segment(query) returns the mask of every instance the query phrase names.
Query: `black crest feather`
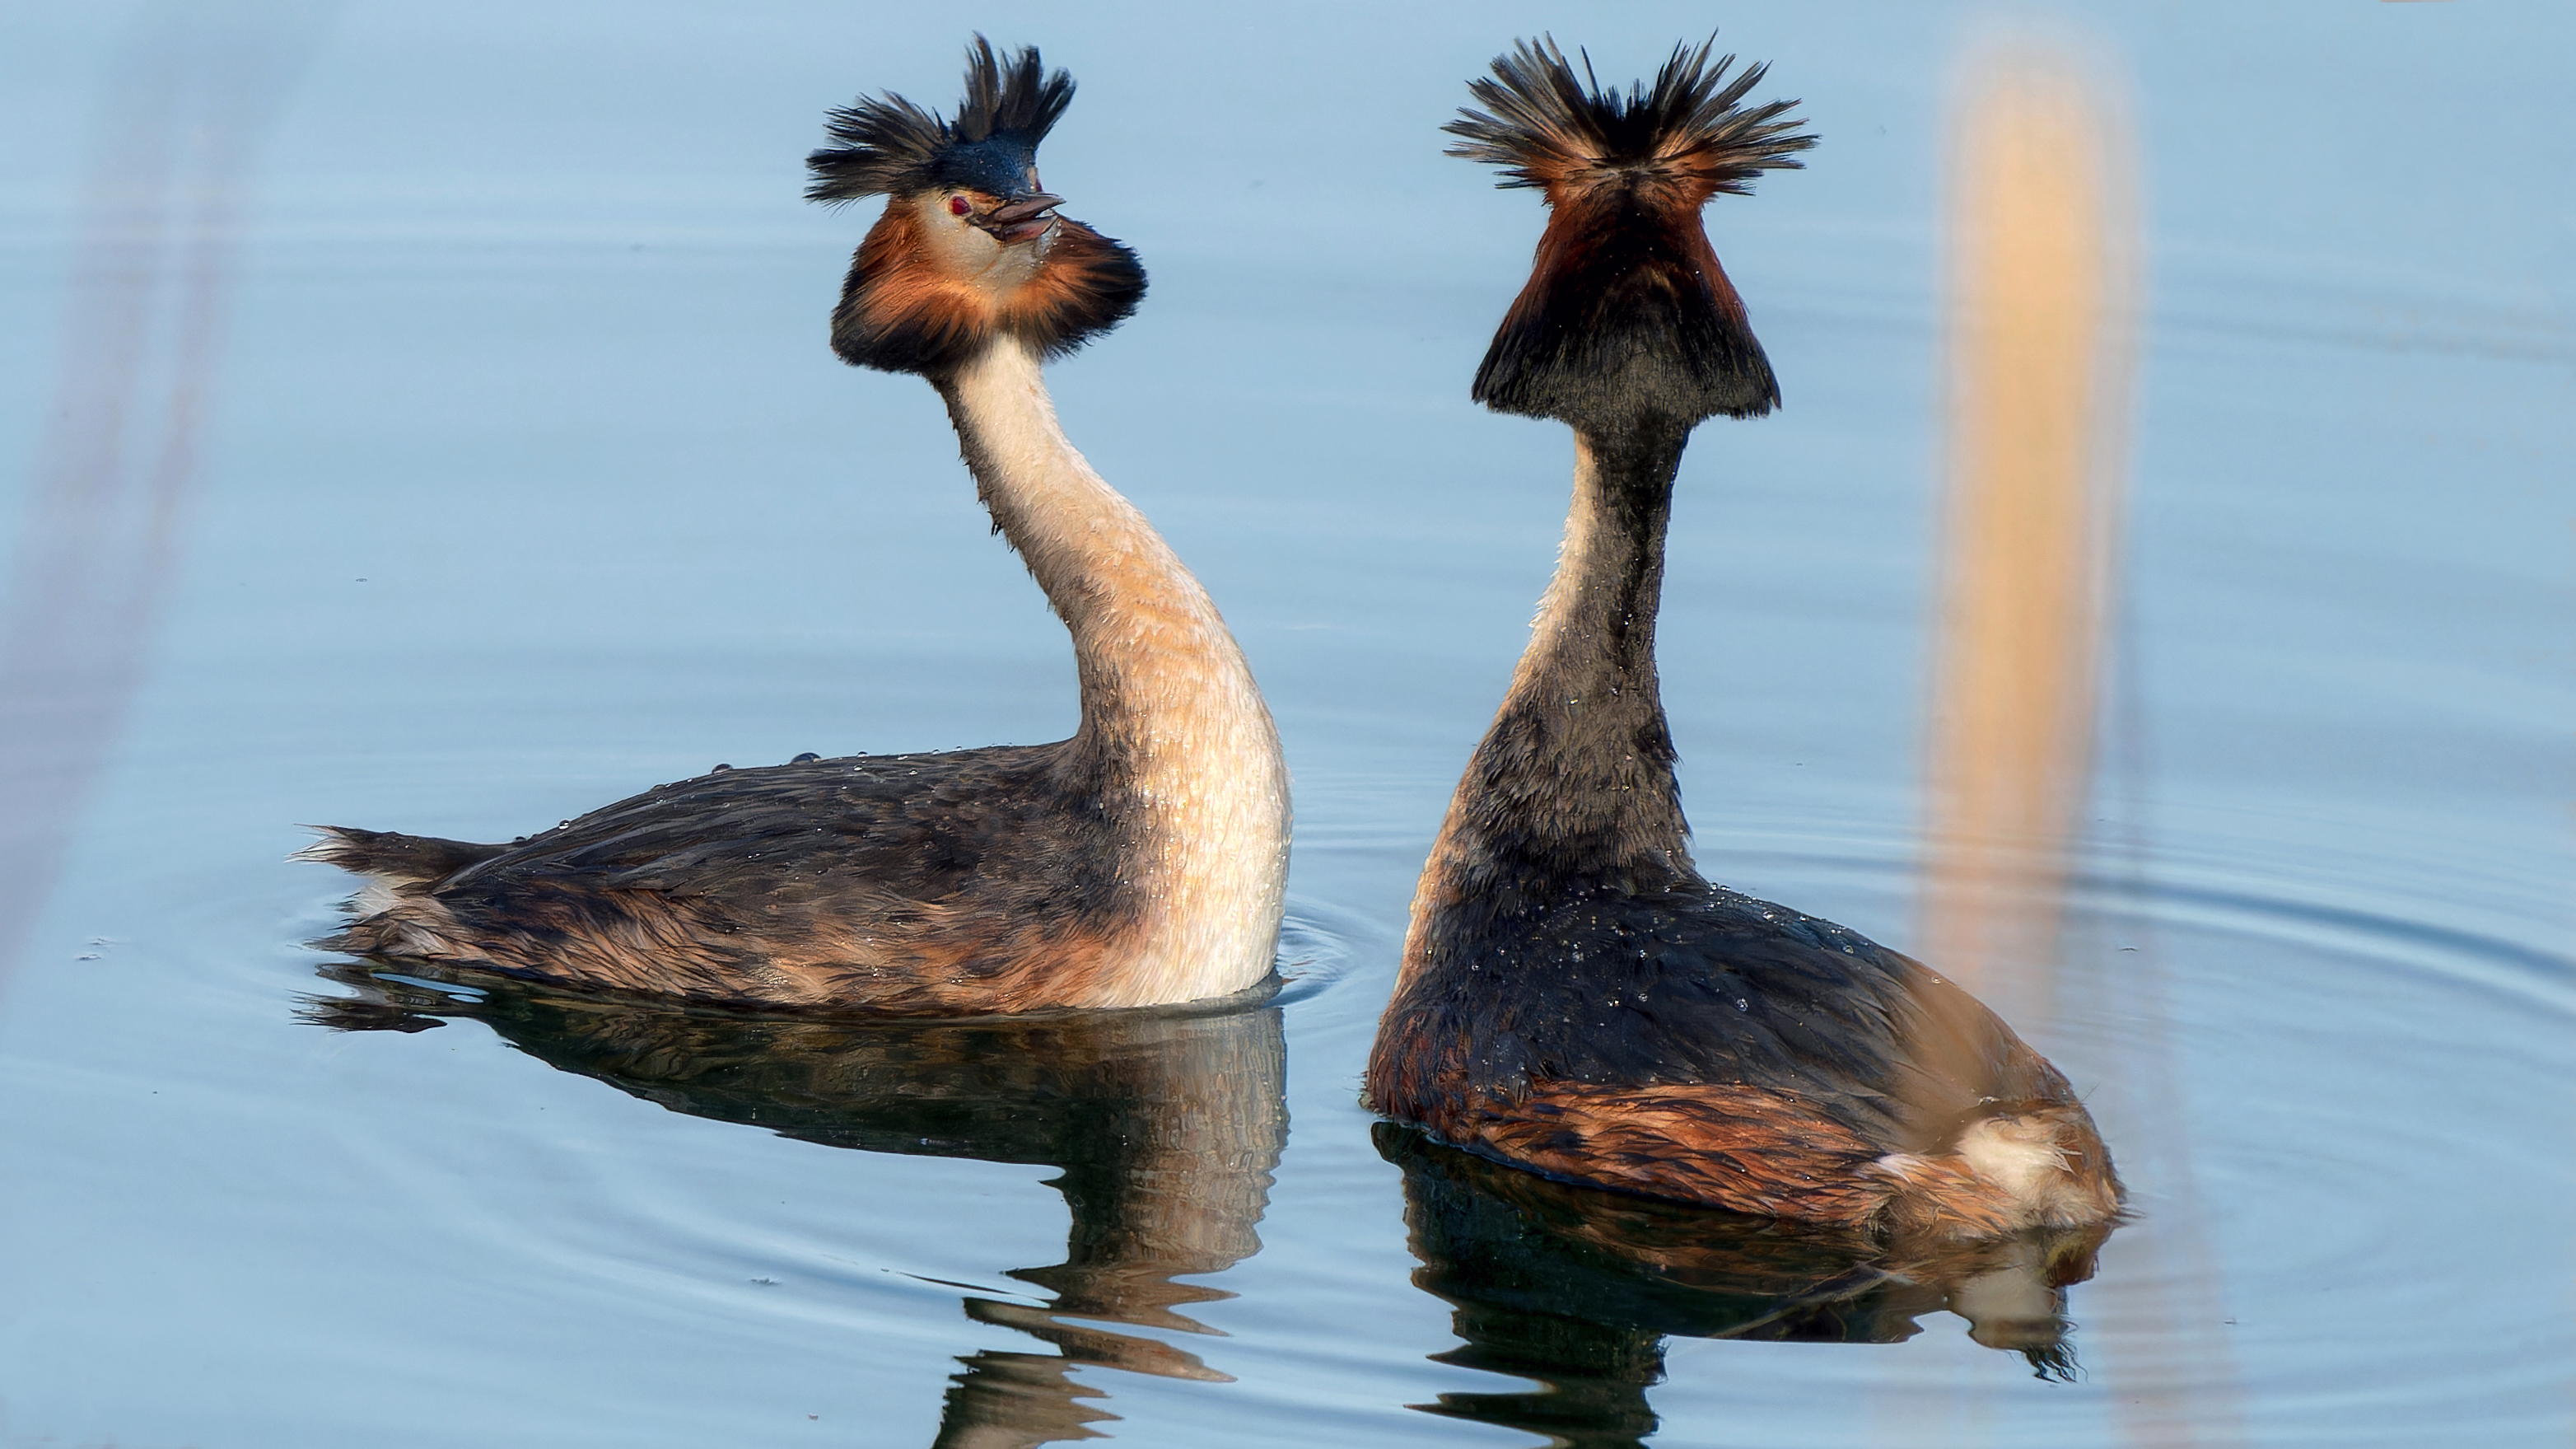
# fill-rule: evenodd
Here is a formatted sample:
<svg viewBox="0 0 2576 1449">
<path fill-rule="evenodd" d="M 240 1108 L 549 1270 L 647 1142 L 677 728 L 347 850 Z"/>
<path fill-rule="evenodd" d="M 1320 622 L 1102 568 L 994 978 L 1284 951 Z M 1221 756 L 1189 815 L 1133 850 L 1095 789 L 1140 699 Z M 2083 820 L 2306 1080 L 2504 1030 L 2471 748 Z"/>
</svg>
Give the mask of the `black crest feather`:
<svg viewBox="0 0 2576 1449">
<path fill-rule="evenodd" d="M 1551 37 L 1520 41 L 1493 62 L 1493 76 L 1470 82 L 1471 95 L 1487 109 L 1466 108 L 1443 129 L 1461 138 L 1446 154 L 1505 167 L 1504 187 L 1539 187 L 1645 177 L 1701 183 L 1711 190 L 1746 195 L 1761 170 L 1801 168 L 1795 154 L 1815 145 L 1815 136 L 1797 133 L 1796 99 L 1738 108 L 1768 70 L 1758 62 L 1727 81 L 1733 54 L 1710 60 L 1714 37 L 1695 49 L 1678 43 L 1650 85 L 1634 84 L 1626 94 L 1598 85 L 1586 53 L 1582 79 Z"/>
<path fill-rule="evenodd" d="M 980 33 L 968 48 L 965 95 L 954 120 L 946 120 L 898 95 L 865 97 L 829 113 L 826 126 L 835 146 L 814 151 L 806 160 L 814 178 L 805 192 L 809 200 L 836 205 L 876 194 L 904 195 L 943 185 L 964 185 L 1004 192 L 1033 166 L 1035 149 L 1069 105 L 1076 87 L 1068 71 L 1044 72 L 1038 49 L 1025 46 L 1004 62 Z"/>
<path fill-rule="evenodd" d="M 1701 224 L 1700 208 L 1716 192 L 1744 194 L 1761 170 L 1799 167 L 1794 154 L 1815 144 L 1790 114 L 1797 101 L 1741 105 L 1766 68 L 1755 64 L 1728 81 L 1735 57 L 1710 58 L 1712 43 L 1676 46 L 1651 83 L 1621 91 L 1599 85 L 1585 56 L 1582 77 L 1551 38 L 1520 41 L 1469 88 L 1485 109 L 1466 109 L 1444 129 L 1461 138 L 1448 154 L 1505 166 L 1504 186 L 1544 188 L 1552 211 L 1529 281 L 1499 329 L 1474 382 L 1473 397 L 1498 411 L 1558 419 L 1603 434 L 1651 417 L 1686 426 L 1712 415 L 1754 416 L 1769 411 L 1780 399 L 1775 377 Z"/>
</svg>

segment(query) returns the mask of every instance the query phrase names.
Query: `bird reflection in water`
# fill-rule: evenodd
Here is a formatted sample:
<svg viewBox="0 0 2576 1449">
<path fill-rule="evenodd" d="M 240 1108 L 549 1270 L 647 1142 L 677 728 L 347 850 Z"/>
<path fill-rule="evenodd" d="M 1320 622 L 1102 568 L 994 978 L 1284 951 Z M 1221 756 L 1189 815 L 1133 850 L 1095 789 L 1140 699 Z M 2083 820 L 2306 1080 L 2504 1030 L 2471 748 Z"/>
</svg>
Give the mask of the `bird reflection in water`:
<svg viewBox="0 0 2576 1449">
<path fill-rule="evenodd" d="M 1053 1166 L 1072 1221 L 1065 1262 L 1010 1274 L 1052 1296 L 1045 1307 L 969 1295 L 967 1316 L 1021 1331 L 1056 1348 L 1057 1354 L 977 1351 L 952 1380 L 934 1449 L 1008 1449 L 1097 1436 L 1086 1425 L 1115 1417 L 1070 1371 L 1090 1364 L 1173 1378 L 1227 1381 L 1195 1355 L 1158 1339 L 1098 1326 L 1107 1323 L 1194 1333 L 1213 1332 L 1178 1310 L 1232 1294 L 1178 1279 L 1222 1272 L 1260 1249 L 1256 1231 L 1286 1135 L 1283 1038 L 1277 1006 L 1155 1009 L 961 1021 L 809 1020 L 692 1011 L 575 996 L 519 982 L 476 977 L 457 991 L 372 973 L 360 963 L 335 962 L 322 972 L 359 995 L 309 1001 L 307 1019 L 341 1030 L 425 1030 L 453 1017 L 480 1020 L 517 1048 L 562 1070 L 592 1077 L 676 1112 L 762 1127 L 791 1139 L 870 1151 Z"/>
<path fill-rule="evenodd" d="M 1378 1151 L 1402 1170 L 1418 1287 L 1453 1305 L 1453 1330 L 1465 1345 L 1434 1357 L 1440 1362 L 1538 1381 L 1535 1391 L 1444 1394 L 1424 1412 L 1521 1429 L 1572 1449 L 1640 1446 L 1657 1425 L 1645 1391 L 1663 1378 L 1663 1340 L 1670 1336 L 1824 1343 L 1895 1343 L 1916 1335 L 1919 1315 L 1944 1309 L 1966 1319 L 1979 1344 L 2020 1352 L 2041 1378 L 2070 1379 L 2079 1372 L 2066 1336 L 2065 1287 L 2090 1277 L 2107 1227 L 1909 1249 L 1848 1232 L 1650 1200 L 1555 1182 L 1436 1143 L 1414 1129 L 1381 1122 L 1375 1129 Z"/>
</svg>

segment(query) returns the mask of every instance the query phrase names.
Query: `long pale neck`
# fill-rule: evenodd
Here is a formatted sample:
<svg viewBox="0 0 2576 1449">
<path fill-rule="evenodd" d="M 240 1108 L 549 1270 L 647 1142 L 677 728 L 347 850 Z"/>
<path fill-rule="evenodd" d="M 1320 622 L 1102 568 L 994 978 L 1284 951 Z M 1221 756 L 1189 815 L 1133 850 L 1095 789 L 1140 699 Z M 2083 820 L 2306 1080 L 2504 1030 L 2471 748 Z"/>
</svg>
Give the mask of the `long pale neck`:
<svg viewBox="0 0 2576 1449">
<path fill-rule="evenodd" d="M 1673 771 L 1675 757 L 1660 699 L 1654 647 L 1671 488 L 1689 430 L 1654 426 L 1603 436 L 1578 431 L 1573 499 L 1557 568 L 1510 690 L 1460 786 L 1444 837 L 1456 835 L 1470 857 L 1457 863 L 1501 878 L 1656 889 L 1690 873 L 1686 827 Z"/>
<path fill-rule="evenodd" d="M 1180 720 L 1248 711 L 1268 733 L 1268 720 L 1241 652 L 1200 584 L 1135 506 L 1103 481 L 1062 433 L 1035 357 L 1018 344 L 994 345 L 941 387 L 984 504 L 1074 637 L 1080 683 L 1083 729 L 1097 748 L 1116 754 L 1152 755 L 1190 746 L 1168 728 Z"/>
<path fill-rule="evenodd" d="M 1245 987 L 1267 975 L 1284 892 L 1288 823 L 1287 781 L 1275 728 L 1241 651 L 1201 585 L 1135 507 L 1106 484 L 1064 437 L 1032 351 L 1005 340 L 939 383 L 985 505 L 1072 634 L 1082 696 L 1076 758 L 1095 770 L 1103 801 L 1131 838 L 1134 877 L 1154 899 L 1152 930 L 1161 932 L 1170 961 L 1141 975 L 1167 971 L 1198 996 Z"/>
</svg>

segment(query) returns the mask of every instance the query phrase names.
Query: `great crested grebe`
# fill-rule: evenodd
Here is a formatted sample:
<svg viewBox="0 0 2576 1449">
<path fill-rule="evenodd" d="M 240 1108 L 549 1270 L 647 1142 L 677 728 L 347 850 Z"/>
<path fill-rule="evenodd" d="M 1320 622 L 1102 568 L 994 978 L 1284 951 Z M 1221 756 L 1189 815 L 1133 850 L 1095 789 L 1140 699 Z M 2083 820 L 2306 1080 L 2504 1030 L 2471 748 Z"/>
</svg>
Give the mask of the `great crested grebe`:
<svg viewBox="0 0 2576 1449">
<path fill-rule="evenodd" d="M 832 322 L 833 348 L 852 365 L 923 375 L 945 401 L 982 500 L 1073 636 L 1081 697 L 1079 730 L 1053 745 L 799 761 L 670 783 L 506 847 L 331 827 L 302 854 L 370 877 L 334 950 L 711 1002 L 939 1014 L 1172 1003 L 1241 993 L 1271 978 L 1291 830 L 1287 778 L 1274 726 L 1240 650 L 1202 587 L 1136 509 L 1103 482 L 1061 433 L 1040 368 L 1130 315 L 1146 283 L 1129 249 L 1055 212 L 1061 200 L 1041 189 L 1034 151 L 1074 94 L 1068 73 L 1044 74 L 1034 47 L 1002 62 L 980 36 L 969 51 L 965 102 L 948 122 L 899 97 L 864 98 L 830 116 L 833 147 L 812 154 L 810 199 L 834 205 L 883 192 L 890 202 L 858 249 Z"/>
<path fill-rule="evenodd" d="M 1690 431 L 1704 417 L 1765 414 L 1779 398 L 1772 372 L 1699 221 L 1702 206 L 1811 146 L 1785 102 L 1740 107 L 1765 67 L 1725 79 L 1733 59 L 1678 47 L 1652 83 L 1623 94 L 1585 84 L 1553 42 L 1521 42 L 1474 85 L 1450 154 L 1506 167 L 1504 185 L 1541 188 L 1551 211 L 1530 279 L 1495 336 L 1472 393 L 1495 411 L 1558 419 L 1576 432 L 1574 495 L 1559 564 L 1506 698 L 1459 785 L 1415 896 L 1399 982 L 1381 1024 L 1365 1081 L 1369 1106 L 1475 1152 L 1571 1182 L 1779 1217 L 1845 1223 L 1898 1235 L 1972 1238 L 2110 1223 L 2122 1193 L 2096 1129 L 2065 1078 L 1989 1010 L 1939 974 L 1846 929 L 1709 883 L 1692 866 L 1657 679 L 1653 637 L 1672 484 Z"/>
</svg>

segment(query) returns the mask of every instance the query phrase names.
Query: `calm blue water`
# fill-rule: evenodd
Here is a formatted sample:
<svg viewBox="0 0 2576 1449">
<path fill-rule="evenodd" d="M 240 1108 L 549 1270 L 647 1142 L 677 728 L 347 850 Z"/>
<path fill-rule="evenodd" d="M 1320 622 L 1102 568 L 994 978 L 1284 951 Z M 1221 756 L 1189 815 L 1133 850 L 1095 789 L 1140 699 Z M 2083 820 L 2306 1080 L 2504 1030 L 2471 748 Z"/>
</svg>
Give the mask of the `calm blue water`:
<svg viewBox="0 0 2576 1449">
<path fill-rule="evenodd" d="M 1662 663 L 1709 873 L 1907 945 L 1913 901 L 1939 400 L 1942 106 L 1960 58 L 1995 32 L 1977 8 L 1141 7 L 1114 18 L 825 6 L 239 7 L 243 66 L 276 65 L 271 120 L 212 117 L 257 142 L 188 486 L 122 729 L 49 742 L 101 772 L 60 832 L 20 824 L 61 872 L 0 991 L 0 1441 L 15 1445 L 2563 1444 L 2576 1431 L 2576 118 L 2562 98 L 2576 15 L 2480 5 L 2034 7 L 2127 77 L 2149 227 L 2124 664 L 2108 704 L 2096 844 L 2065 952 L 2018 1022 L 2089 1093 L 2143 1216 L 2073 1293 L 2073 1381 L 2042 1379 L 1938 1309 L 1897 1305 L 1851 1334 L 1886 1344 L 1725 1340 L 1715 1311 L 1645 1311 L 1663 1288 L 1580 1245 L 1486 1244 L 1534 1276 L 1549 1313 L 1497 1314 L 1353 1101 L 1415 873 L 1551 565 L 1571 452 L 1561 428 L 1493 417 L 1465 399 L 1539 225 L 1528 197 L 1439 155 L 1436 130 L 1488 56 L 1518 33 L 1587 43 L 1606 74 L 1722 23 L 1824 134 L 1806 171 L 1709 216 L 1789 405 L 1702 430 L 1684 466 Z M 1083 96 L 1045 153 L 1070 212 L 1137 246 L 1154 276 L 1133 322 L 1054 379 L 1069 431 L 1216 594 L 1277 709 L 1299 788 L 1289 992 L 1274 1011 L 1026 1029 L 768 1036 L 539 1000 L 441 998 L 384 985 L 330 1030 L 310 998 L 356 999 L 301 942 L 327 929 L 345 882 L 282 859 L 309 820 L 506 839 L 663 779 L 802 751 L 1054 738 L 1073 721 L 1060 629 L 989 535 L 931 393 L 840 366 L 823 345 L 863 215 L 802 205 L 820 113 L 864 87 L 951 103 L 967 27 L 1039 42 Z M 0 8 L 0 540 L 22 539 L 65 377 L 95 137 L 182 135 L 134 120 L 180 9 Z"/>
</svg>

